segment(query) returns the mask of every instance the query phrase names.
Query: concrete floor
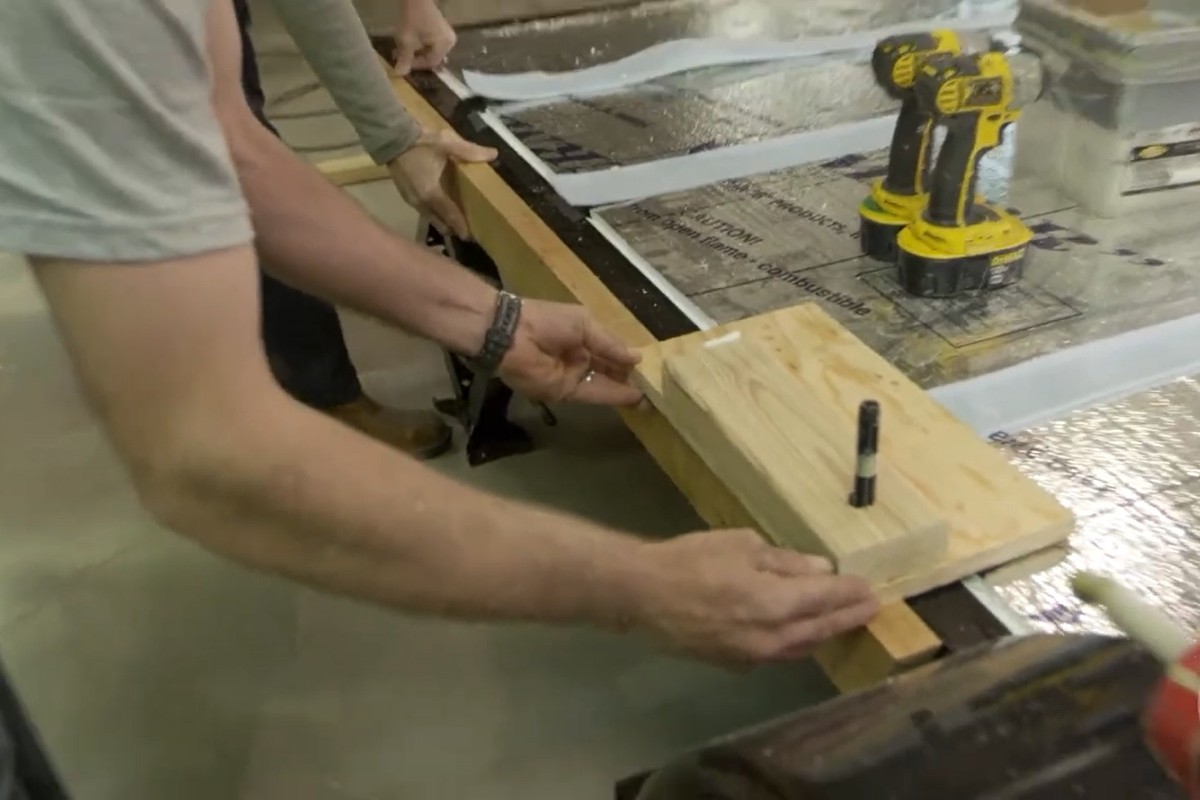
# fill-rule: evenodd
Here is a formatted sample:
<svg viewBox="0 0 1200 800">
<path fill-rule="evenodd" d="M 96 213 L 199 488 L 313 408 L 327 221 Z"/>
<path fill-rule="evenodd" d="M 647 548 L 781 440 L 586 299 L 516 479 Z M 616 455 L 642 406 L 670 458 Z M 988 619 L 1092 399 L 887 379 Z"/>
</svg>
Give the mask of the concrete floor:
<svg viewBox="0 0 1200 800">
<path fill-rule="evenodd" d="M 802 706 L 830 690 L 814 667 L 779 667 L 740 676 L 656 655 L 636 643 L 592 632 L 474 625 L 409 618 L 312 592 L 220 561 L 154 525 L 138 507 L 125 476 L 81 401 L 43 305 L 19 259 L 0 254 L 0 522 L 0 652 L 75 797 L 97 800 L 252 798 L 256 800 L 378 800 L 384 798 L 608 798 L 613 780 L 709 738 Z M 662 535 L 699 527 L 688 505 L 609 411 L 564 408 L 556 430 L 530 423 L 543 446 L 535 453 L 471 470 L 458 448 L 434 466 L 497 492 L 548 502 L 629 529 Z M 423 404 L 449 390 L 438 351 L 371 322 L 346 315 L 351 350 L 370 390 L 385 403 Z M 412 231 L 416 218 L 387 184 L 355 189 L 367 208 L 398 230 Z M 273 39 L 276 56 L 264 61 L 274 87 L 307 80 Z M 331 118 L 309 133 L 336 142 L 345 123 Z"/>
</svg>

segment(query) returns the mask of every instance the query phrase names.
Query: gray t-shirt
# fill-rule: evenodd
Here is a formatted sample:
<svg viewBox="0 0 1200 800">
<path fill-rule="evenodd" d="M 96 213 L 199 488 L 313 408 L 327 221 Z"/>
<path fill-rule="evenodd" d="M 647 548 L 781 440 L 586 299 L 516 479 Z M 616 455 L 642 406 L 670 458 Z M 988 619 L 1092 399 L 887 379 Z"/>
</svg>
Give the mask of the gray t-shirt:
<svg viewBox="0 0 1200 800">
<path fill-rule="evenodd" d="M 209 0 L 0 0 L 0 250 L 86 260 L 141 261 L 179 257 L 249 242 L 253 235 L 249 215 L 221 129 L 213 114 L 206 30 Z"/>
</svg>

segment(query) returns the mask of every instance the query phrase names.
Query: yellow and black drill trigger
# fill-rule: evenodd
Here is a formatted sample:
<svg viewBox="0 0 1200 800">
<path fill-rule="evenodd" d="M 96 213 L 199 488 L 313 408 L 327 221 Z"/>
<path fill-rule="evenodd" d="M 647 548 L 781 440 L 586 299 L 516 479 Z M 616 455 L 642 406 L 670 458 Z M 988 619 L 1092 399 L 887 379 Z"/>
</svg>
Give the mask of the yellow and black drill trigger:
<svg viewBox="0 0 1200 800">
<path fill-rule="evenodd" d="M 927 199 L 926 184 L 933 144 L 934 119 L 920 109 L 916 101 L 913 88 L 924 59 L 940 55 L 954 55 L 960 52 L 959 38 L 951 30 L 936 30 L 925 33 L 898 35 L 879 40 L 872 54 L 872 66 L 876 81 L 889 95 L 902 101 L 893 134 L 885 177 L 874 182 L 869 194 L 860 205 L 860 243 L 864 254 L 891 263 L 896 258 L 896 237 L 900 230 L 919 215 Z"/>
<path fill-rule="evenodd" d="M 1017 119 L 1021 111 L 1014 97 L 1014 82 L 1007 58 L 1000 52 L 988 52 L 923 60 L 913 88 L 918 107 L 944 125 L 947 134 L 929 177 L 929 196 L 923 212 L 901 231 L 896 239 L 898 278 L 902 287 L 911 294 L 924 297 L 945 297 L 1008 286 L 1021 278 L 1028 258 L 1032 232 L 1013 214 L 976 196 L 979 161 L 1001 142 L 1004 130 Z"/>
</svg>

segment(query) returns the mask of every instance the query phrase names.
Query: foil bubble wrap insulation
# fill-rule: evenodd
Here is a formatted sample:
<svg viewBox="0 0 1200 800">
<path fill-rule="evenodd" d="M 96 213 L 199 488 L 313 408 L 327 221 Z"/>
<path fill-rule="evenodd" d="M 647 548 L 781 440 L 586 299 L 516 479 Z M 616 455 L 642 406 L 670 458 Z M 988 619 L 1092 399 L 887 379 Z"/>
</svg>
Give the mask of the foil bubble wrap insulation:
<svg viewBox="0 0 1200 800">
<path fill-rule="evenodd" d="M 623 58 L 657 44 L 684 38 L 716 38 L 789 40 L 803 36 L 832 35 L 889 26 L 910 21 L 966 13 L 979 4 L 957 0 L 809 0 L 662 0 L 614 8 L 463 30 L 450 60 L 450 69 L 505 74 L 533 71 L 559 72 L 589 67 Z M 989 12 L 998 6 L 1015 8 L 1015 2 L 987 3 Z"/>
<path fill-rule="evenodd" d="M 1063 559 L 1049 566 L 1038 555 L 1028 561 L 1033 573 L 1024 575 L 1021 562 L 997 571 L 987 578 L 1007 604 L 1035 628 L 1044 631 L 1117 633 L 1102 611 L 1079 601 L 1069 589 L 1070 576 L 1085 569 L 1114 577 L 1162 608 L 1188 630 L 1200 629 L 1200 381 L 1188 377 L 1128 398 L 1076 412 L 1049 424 L 1019 433 L 997 433 L 992 439 L 1022 471 L 1050 491 L 1077 515 L 1077 525 Z"/>
<path fill-rule="evenodd" d="M 810 131 L 885 115 L 896 110 L 897 103 L 878 87 L 868 66 L 864 62 L 842 60 L 816 64 L 779 64 L 713 68 L 684 74 L 619 92 L 512 107 L 501 111 L 502 120 L 530 151 L 557 173 L 574 173 L 615 166 L 625 166 L 704 150 L 763 140 L 801 131 Z"/>
</svg>

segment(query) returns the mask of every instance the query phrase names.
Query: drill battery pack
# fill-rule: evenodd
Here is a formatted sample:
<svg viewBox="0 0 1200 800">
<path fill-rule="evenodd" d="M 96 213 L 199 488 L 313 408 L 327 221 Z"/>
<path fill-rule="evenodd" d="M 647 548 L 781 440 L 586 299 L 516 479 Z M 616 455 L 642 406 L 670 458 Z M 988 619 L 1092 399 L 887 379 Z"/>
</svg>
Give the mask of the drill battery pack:
<svg viewBox="0 0 1200 800">
<path fill-rule="evenodd" d="M 989 205 L 981 205 L 974 208 L 986 218 L 964 227 L 940 226 L 922 217 L 900 231 L 895 240 L 897 279 L 903 289 L 914 296 L 930 298 L 943 298 L 1004 288 L 1019 281 L 1030 258 L 1031 230 L 1013 214 Z"/>
<path fill-rule="evenodd" d="M 872 193 L 862 201 L 859 208 L 860 228 L 860 243 L 862 254 L 878 260 L 893 263 L 897 257 L 897 235 L 918 214 L 927 195 L 888 197 L 892 202 L 885 207 L 886 199 L 882 203 L 880 195 L 887 195 L 880 180 L 873 188 Z"/>
<path fill-rule="evenodd" d="M 1018 118 L 1021 108 L 1041 91 L 1042 81 L 1026 79 L 1027 73 L 1037 74 L 1040 63 L 1018 53 L 1012 56 L 1013 62 L 1003 52 L 990 50 L 966 55 L 935 53 L 919 60 L 912 86 L 914 119 L 925 122 L 924 136 L 912 139 L 908 150 L 925 154 L 930 147 L 929 126 L 935 123 L 945 131 L 945 137 L 928 178 L 926 199 L 921 191 L 908 193 L 927 202 L 914 215 L 910 206 L 890 205 L 884 187 L 876 188 L 861 207 L 863 248 L 882 254 L 894 253 L 898 282 L 908 294 L 928 298 L 943 298 L 1004 288 L 1022 279 L 1030 253 L 1031 232 L 1014 214 L 983 199 L 976 190 L 980 160 L 1001 143 L 1004 130 Z M 894 247 L 889 248 L 885 236 L 907 214 L 912 220 L 896 234 Z M 921 166 L 926 156 L 906 164 Z M 910 124 L 911 132 L 921 128 Z"/>
</svg>

